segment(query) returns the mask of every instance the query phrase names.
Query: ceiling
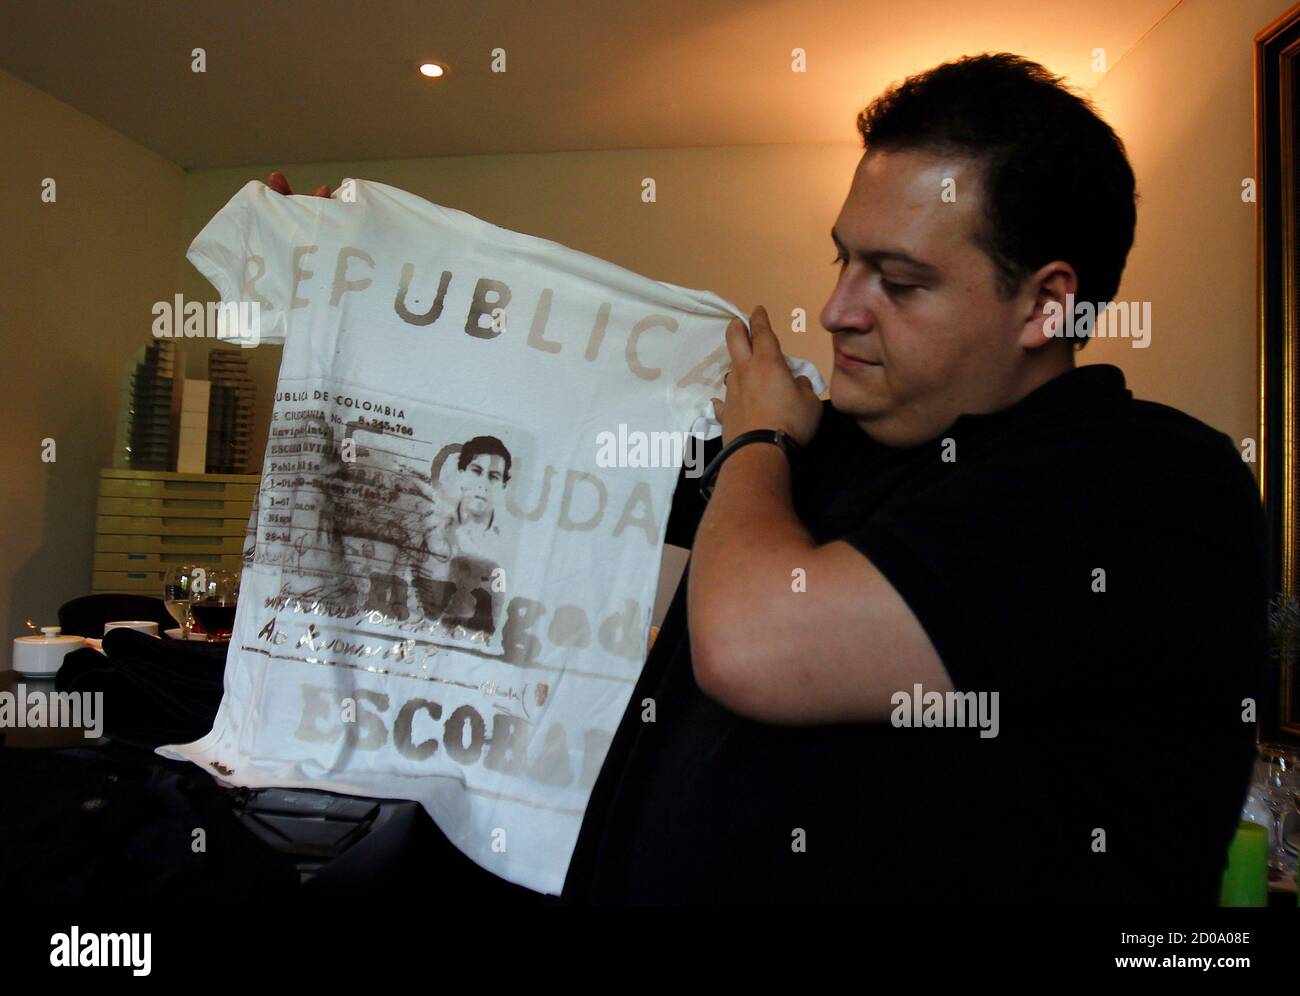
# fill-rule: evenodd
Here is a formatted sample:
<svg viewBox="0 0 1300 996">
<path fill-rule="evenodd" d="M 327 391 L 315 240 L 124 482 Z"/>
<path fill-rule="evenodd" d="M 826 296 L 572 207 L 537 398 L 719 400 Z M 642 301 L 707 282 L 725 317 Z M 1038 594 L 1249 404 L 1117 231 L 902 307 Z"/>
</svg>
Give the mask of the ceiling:
<svg viewBox="0 0 1300 996">
<path fill-rule="evenodd" d="M 910 0 L 906 3 L 850 0 L 519 0 L 6 0 L 0 6 L 0 68 L 80 110 L 185 168 L 548 151 L 855 141 L 854 114 L 892 80 L 960 54 L 1002 49 L 1035 58 L 1087 91 L 1102 77 L 1091 69 L 1093 48 L 1104 48 L 1109 69 L 1180 0 Z M 424 60 L 443 61 L 451 68 L 443 80 L 429 81 L 415 71 Z M 791 72 L 791 50 L 799 46 L 807 52 L 807 73 Z M 506 72 L 491 72 L 492 49 L 505 49 Z M 206 73 L 190 70 L 195 47 L 206 51 Z"/>
</svg>

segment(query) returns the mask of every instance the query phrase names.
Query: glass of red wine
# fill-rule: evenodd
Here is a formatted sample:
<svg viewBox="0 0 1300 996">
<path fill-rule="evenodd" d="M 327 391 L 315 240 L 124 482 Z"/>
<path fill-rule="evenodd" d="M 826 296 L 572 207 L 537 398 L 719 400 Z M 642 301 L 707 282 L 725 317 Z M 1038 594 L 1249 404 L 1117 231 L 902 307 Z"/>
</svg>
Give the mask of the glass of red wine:
<svg viewBox="0 0 1300 996">
<path fill-rule="evenodd" d="M 207 570 L 203 585 L 195 585 L 190 609 L 194 620 L 200 624 L 205 632 L 209 643 L 231 639 L 236 613 L 239 589 L 239 577 L 236 573 L 222 569 Z"/>
</svg>

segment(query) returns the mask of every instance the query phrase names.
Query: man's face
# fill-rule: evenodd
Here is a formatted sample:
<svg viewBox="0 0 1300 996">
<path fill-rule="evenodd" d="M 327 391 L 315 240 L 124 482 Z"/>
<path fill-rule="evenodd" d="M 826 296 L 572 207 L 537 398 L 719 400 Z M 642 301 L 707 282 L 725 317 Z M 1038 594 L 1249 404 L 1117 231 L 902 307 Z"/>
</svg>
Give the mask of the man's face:
<svg viewBox="0 0 1300 996">
<path fill-rule="evenodd" d="M 479 454 L 461 472 L 460 484 L 463 509 L 471 514 L 484 515 L 492 509 L 496 492 L 504 486 L 505 464 L 504 456 L 496 455 Z"/>
<path fill-rule="evenodd" d="M 855 418 L 873 439 L 890 446 L 909 446 L 934 438 L 962 414 L 995 411 L 1014 400 L 1025 353 L 1017 341 L 1033 300 L 1022 293 L 1005 302 L 997 296 L 993 261 L 972 241 L 983 216 L 984 195 L 979 164 L 958 158 L 946 158 L 923 152 L 882 150 L 863 156 L 834 228 L 846 257 L 835 288 L 821 315 L 822 324 L 834 336 L 835 365 L 829 385 L 833 407 Z M 947 178 L 955 196 L 943 197 Z"/>
</svg>

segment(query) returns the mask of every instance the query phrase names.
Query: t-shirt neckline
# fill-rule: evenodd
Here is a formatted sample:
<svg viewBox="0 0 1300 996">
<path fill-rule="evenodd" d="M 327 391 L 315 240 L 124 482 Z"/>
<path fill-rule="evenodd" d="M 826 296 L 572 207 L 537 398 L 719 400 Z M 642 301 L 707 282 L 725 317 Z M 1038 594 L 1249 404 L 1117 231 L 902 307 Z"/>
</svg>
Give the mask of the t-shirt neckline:
<svg viewBox="0 0 1300 996">
<path fill-rule="evenodd" d="M 1111 364 L 1093 364 L 1072 368 L 1036 388 L 1019 400 L 995 412 L 963 414 L 954 421 L 947 432 L 951 432 L 959 427 L 984 424 L 1021 417 L 1027 414 L 1049 410 L 1064 404 L 1085 401 L 1118 400 L 1130 395 L 1122 370 Z"/>
</svg>

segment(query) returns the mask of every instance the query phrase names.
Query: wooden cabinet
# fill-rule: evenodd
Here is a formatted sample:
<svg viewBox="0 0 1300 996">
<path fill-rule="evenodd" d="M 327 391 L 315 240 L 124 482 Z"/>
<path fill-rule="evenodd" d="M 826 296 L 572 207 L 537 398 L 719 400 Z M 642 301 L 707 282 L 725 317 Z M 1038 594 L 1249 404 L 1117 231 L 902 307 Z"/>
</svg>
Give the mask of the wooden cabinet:
<svg viewBox="0 0 1300 996">
<path fill-rule="evenodd" d="M 92 584 L 94 592 L 128 592 L 161 596 L 164 572 L 173 565 L 196 562 L 237 570 L 241 567 L 247 527 L 256 499 L 259 476 L 182 473 L 117 469 L 100 471 Z"/>
</svg>

